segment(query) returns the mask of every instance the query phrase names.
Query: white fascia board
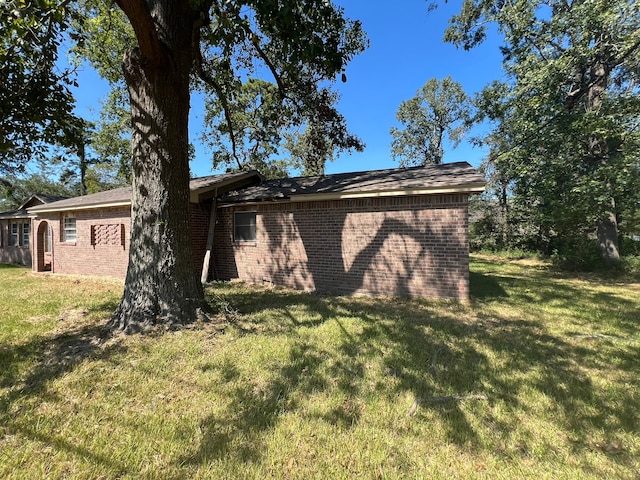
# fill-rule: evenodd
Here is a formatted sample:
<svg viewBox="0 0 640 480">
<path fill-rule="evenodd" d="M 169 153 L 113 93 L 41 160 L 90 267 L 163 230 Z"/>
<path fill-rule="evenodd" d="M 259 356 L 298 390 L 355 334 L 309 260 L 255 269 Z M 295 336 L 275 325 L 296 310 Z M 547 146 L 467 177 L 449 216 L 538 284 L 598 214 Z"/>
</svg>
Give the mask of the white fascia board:
<svg viewBox="0 0 640 480">
<path fill-rule="evenodd" d="M 375 198 L 399 196 L 409 196 L 466 193 L 464 194 L 481 193 L 485 190 L 484 184 L 481 185 L 473 185 L 462 187 L 428 188 L 424 189 L 410 189 L 377 191 L 347 192 L 324 193 L 295 195 L 291 195 L 291 201 L 301 202 L 306 201 L 339 200 L 344 199 Z"/>
<path fill-rule="evenodd" d="M 37 215 L 41 213 L 49 213 L 95 209 L 112 208 L 116 207 L 131 206 L 131 201 L 121 201 L 119 202 L 104 203 L 88 204 L 84 205 L 68 206 L 45 208 L 39 208 L 34 211 L 28 209 L 29 213 L 33 215 Z"/>
<path fill-rule="evenodd" d="M 412 189 L 377 191 L 345 192 L 341 192 L 310 194 L 293 195 L 289 198 L 243 202 L 231 203 L 222 203 L 218 204 L 219 208 L 239 206 L 245 206 L 261 204 L 268 204 L 290 202 L 299 202 L 366 198 L 378 198 L 400 196 L 433 195 L 444 194 L 473 194 L 485 192 L 485 184 L 476 184 L 463 187 L 436 188 L 420 189 Z"/>
</svg>

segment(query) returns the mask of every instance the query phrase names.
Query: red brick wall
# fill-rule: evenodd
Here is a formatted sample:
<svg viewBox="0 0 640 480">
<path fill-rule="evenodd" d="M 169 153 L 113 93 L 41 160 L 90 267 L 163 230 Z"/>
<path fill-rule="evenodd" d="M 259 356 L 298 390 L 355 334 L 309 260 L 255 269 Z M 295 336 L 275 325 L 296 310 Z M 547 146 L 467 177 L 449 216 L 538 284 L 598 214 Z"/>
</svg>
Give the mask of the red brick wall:
<svg viewBox="0 0 640 480">
<path fill-rule="evenodd" d="M 206 247 L 210 217 L 211 201 L 200 204 L 190 203 L 190 212 L 192 235 L 194 266 L 199 279 L 206 250 Z"/>
<path fill-rule="evenodd" d="M 61 226 L 63 213 L 45 213 L 35 220 L 32 226 L 32 234 L 35 257 L 41 264 L 43 257 L 38 250 L 39 243 L 34 239 L 41 221 L 48 221 L 53 231 L 53 244 L 52 269 L 54 273 L 109 276 L 125 278 L 128 262 L 131 218 L 129 206 L 121 208 L 96 209 L 71 212 L 76 215 L 77 242 L 67 243 L 61 242 L 62 235 Z M 199 275 L 205 254 L 211 203 L 206 204 L 190 204 L 190 210 L 193 240 L 195 268 Z M 116 225 L 118 225 L 118 234 L 122 233 L 120 225 L 124 225 L 124 245 L 114 244 L 112 234 Z M 94 237 L 99 236 L 97 244 L 92 245 L 92 226 L 94 230 Z M 33 269 L 38 271 L 38 262 L 34 262 Z"/>
<path fill-rule="evenodd" d="M 219 279 L 242 279 L 251 283 L 270 283 L 308 290 L 422 297 L 468 298 L 468 221 L 467 216 L 468 196 L 463 194 L 363 199 L 271 204 L 220 208 L 216 229 L 215 260 Z M 233 242 L 233 212 L 244 211 L 257 211 L 257 242 Z"/>
<path fill-rule="evenodd" d="M 130 229 L 130 207 L 119 207 L 69 212 L 74 214 L 76 218 L 76 232 L 77 238 L 75 242 L 62 242 L 62 234 L 61 225 L 63 213 L 44 213 L 34 220 L 32 231 L 36 234 L 42 221 L 47 221 L 52 229 L 52 272 L 64 274 L 111 276 L 124 278 L 128 264 Z M 39 259 L 39 242 L 34 238 L 34 258 Z M 92 244 L 92 226 L 96 235 L 95 245 Z M 33 269 L 38 270 L 38 262 L 34 262 Z"/>
</svg>

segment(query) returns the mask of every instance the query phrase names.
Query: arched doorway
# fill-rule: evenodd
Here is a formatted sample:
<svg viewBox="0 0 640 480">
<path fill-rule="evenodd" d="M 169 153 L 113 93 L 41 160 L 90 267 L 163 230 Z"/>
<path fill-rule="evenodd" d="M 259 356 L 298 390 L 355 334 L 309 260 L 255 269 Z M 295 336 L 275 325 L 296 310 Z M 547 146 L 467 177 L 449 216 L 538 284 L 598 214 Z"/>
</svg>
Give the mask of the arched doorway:
<svg viewBox="0 0 640 480">
<path fill-rule="evenodd" d="M 52 245 L 52 233 L 48 221 L 41 221 L 38 227 L 37 234 L 37 257 L 36 261 L 37 269 L 36 271 L 40 272 L 51 271 L 52 269 L 53 252 Z"/>
</svg>

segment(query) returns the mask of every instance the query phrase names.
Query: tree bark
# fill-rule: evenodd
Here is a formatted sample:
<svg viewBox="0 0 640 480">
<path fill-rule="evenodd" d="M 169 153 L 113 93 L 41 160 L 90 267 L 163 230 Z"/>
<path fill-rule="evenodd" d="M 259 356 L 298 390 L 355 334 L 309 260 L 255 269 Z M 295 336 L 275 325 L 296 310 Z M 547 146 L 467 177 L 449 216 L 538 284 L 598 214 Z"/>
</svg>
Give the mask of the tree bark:
<svg viewBox="0 0 640 480">
<path fill-rule="evenodd" d="M 605 264 L 610 266 L 617 265 L 620 261 L 617 224 L 616 214 L 610 213 L 598 220 L 597 227 L 597 238 L 600 255 Z M 612 208 L 612 212 L 616 209 Z"/>
<path fill-rule="evenodd" d="M 193 15 L 189 15 L 173 2 L 156 2 L 149 6 L 144 1 L 117 2 L 131 20 L 140 46 L 129 51 L 124 60 L 123 67 L 130 97 L 132 117 L 132 216 L 129 260 L 123 297 L 109 324 L 113 328 L 133 332 L 158 324 L 183 324 L 195 320 L 197 309 L 205 307 L 204 294 L 193 263 L 189 207 L 188 119 L 190 95 L 189 78 L 192 57 L 191 44 L 193 25 Z"/>
<path fill-rule="evenodd" d="M 599 251 L 602 261 L 609 266 L 614 266 L 620 262 L 617 221 L 615 211 L 615 201 L 612 194 L 609 203 L 610 209 L 606 209 L 597 221 L 596 230 Z M 601 107 L 609 79 L 610 71 L 607 62 L 608 54 L 599 54 L 596 59 L 591 69 L 591 85 L 588 91 L 586 108 L 588 112 L 596 111 Z M 606 166 L 609 160 L 609 150 L 606 138 L 596 133 L 589 138 L 589 161 L 598 166 Z M 611 185 L 607 183 L 607 188 L 611 189 Z"/>
</svg>

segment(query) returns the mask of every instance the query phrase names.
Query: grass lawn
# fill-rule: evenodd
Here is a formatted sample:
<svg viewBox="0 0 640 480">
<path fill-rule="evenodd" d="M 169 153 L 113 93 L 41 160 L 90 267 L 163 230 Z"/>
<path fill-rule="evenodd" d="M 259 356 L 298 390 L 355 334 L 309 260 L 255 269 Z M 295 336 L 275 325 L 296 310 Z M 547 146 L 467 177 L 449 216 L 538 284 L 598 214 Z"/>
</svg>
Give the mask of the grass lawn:
<svg viewBox="0 0 640 480">
<path fill-rule="evenodd" d="M 0 266 L 0 479 L 59 479 L 434 478 L 636 479 L 640 477 L 640 284 L 559 274 L 542 262 L 473 257 L 471 279 L 472 303 L 317 296 L 313 294 L 222 284 L 209 288 L 212 302 L 233 306 L 214 323 L 144 336 L 108 335 L 101 329 L 121 294 L 122 284 L 99 280 L 34 275 L 22 268 Z"/>
</svg>

